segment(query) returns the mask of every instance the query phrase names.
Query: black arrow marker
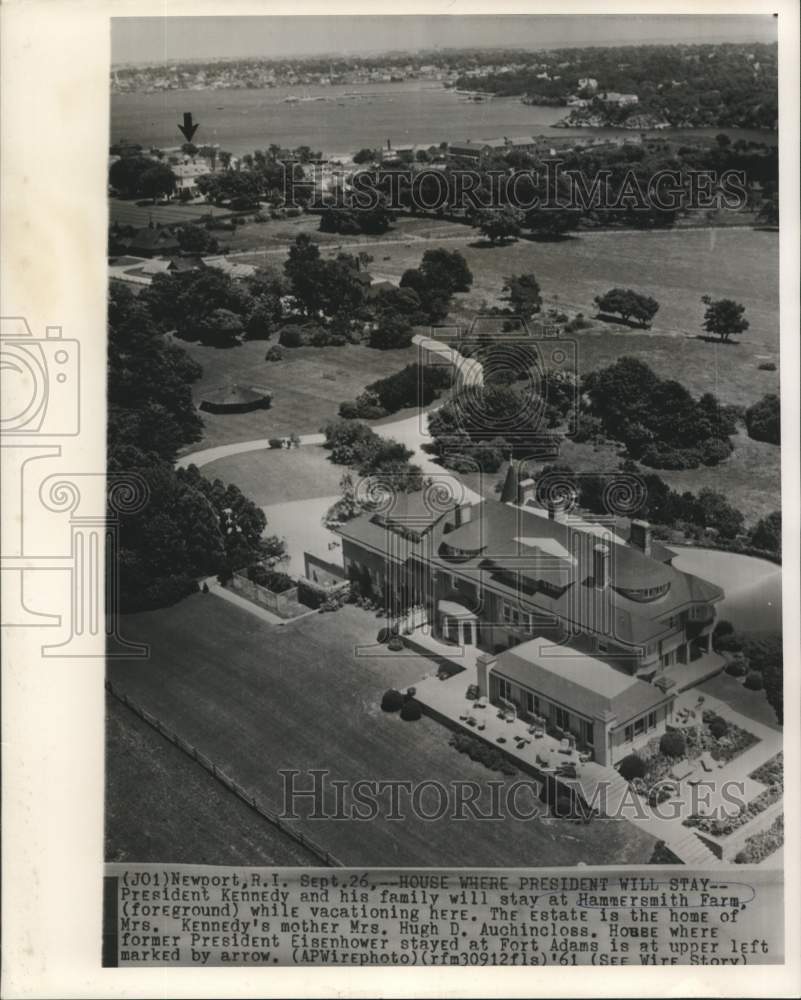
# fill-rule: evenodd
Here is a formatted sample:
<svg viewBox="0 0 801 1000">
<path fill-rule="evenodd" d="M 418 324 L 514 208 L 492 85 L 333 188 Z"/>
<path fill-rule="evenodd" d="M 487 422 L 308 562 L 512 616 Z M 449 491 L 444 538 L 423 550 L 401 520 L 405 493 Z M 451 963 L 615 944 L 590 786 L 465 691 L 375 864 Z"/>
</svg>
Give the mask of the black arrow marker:
<svg viewBox="0 0 801 1000">
<path fill-rule="evenodd" d="M 183 116 L 183 124 L 178 126 L 180 130 L 184 135 L 187 141 L 190 143 L 199 125 L 192 122 L 192 112 L 185 112 Z"/>
</svg>

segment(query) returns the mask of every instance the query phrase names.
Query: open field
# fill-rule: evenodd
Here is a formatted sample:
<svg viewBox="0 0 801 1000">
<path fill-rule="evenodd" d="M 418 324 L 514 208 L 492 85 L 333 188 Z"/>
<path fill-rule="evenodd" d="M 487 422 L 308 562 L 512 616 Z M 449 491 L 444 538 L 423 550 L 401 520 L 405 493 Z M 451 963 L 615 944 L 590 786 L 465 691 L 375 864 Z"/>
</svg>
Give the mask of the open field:
<svg viewBox="0 0 801 1000">
<path fill-rule="evenodd" d="M 106 724 L 106 792 L 105 815 L 106 861 L 117 862 L 210 864 L 319 865 L 318 858 L 254 812 L 201 767 L 112 696 L 107 698 Z"/>
<path fill-rule="evenodd" d="M 327 767 L 330 780 L 389 779 L 417 782 L 435 778 L 444 783 L 473 779 L 483 787 L 479 803 L 489 804 L 487 782 L 501 777 L 448 747 L 448 731 L 426 717 L 412 724 L 380 711 L 380 695 L 390 686 L 405 687 L 433 668 L 427 660 L 409 655 L 356 656 L 355 647 L 373 642 L 380 620 L 350 605 L 335 614 L 316 615 L 274 628 L 213 596 L 196 595 L 171 608 L 125 618 L 126 636 L 152 644 L 148 662 L 111 661 L 108 672 L 114 683 L 212 759 L 247 789 L 277 806 L 282 798 L 281 768 L 301 771 L 295 787 L 308 788 L 311 780 L 302 771 Z M 648 863 L 655 841 L 628 823 L 596 821 L 587 826 L 546 819 L 489 821 L 416 818 L 410 811 L 407 796 L 400 794 L 402 821 L 388 819 L 384 808 L 377 819 L 360 823 L 304 818 L 295 822 L 346 863 L 360 865 L 574 865 L 581 861 L 600 864 Z M 229 827 L 230 814 L 220 809 L 207 817 L 209 840 Z M 422 796 L 422 807 L 433 812 L 437 797 Z M 297 802 L 297 813 L 306 818 L 310 807 L 306 800 Z M 531 805 L 529 794 L 522 792 L 518 801 Z"/>
<path fill-rule="evenodd" d="M 356 397 L 367 384 L 398 371 L 418 358 L 416 348 L 381 352 L 364 346 L 282 348 L 284 358 L 278 362 L 265 362 L 264 356 L 275 341 L 247 341 L 237 347 L 222 349 L 176 340 L 177 344 L 185 349 L 203 368 L 203 377 L 193 388 L 194 399 L 199 403 L 205 389 L 233 382 L 267 387 L 273 394 L 271 408 L 243 414 L 202 414 L 205 426 L 204 439 L 184 451 L 259 438 L 318 432 L 325 423 L 336 416 L 340 401 Z"/>
<path fill-rule="evenodd" d="M 404 219 L 384 237 L 336 237 L 336 244 L 324 243 L 324 249 L 366 249 L 373 257 L 372 272 L 378 276 L 398 279 L 405 269 L 417 266 L 425 249 L 441 246 L 462 251 L 475 277 L 471 292 L 456 296 L 448 323 L 469 323 L 483 307 L 506 304 L 501 292 L 506 276 L 533 270 L 541 285 L 546 306 L 594 317 L 594 296 L 620 284 L 654 296 L 661 305 L 652 329 L 643 332 L 620 324 L 594 321 L 590 329 L 571 335 L 577 342 L 580 373 L 611 363 L 625 353 L 641 356 L 663 377 L 677 378 L 696 394 L 713 390 L 724 402 L 747 404 L 778 388 L 778 372 L 759 371 L 758 366 L 763 361 L 779 362 L 777 233 L 726 228 L 644 232 L 590 232 L 557 242 L 517 241 L 504 246 L 478 245 L 475 232 L 457 223 Z M 752 327 L 734 342 L 726 344 L 701 340 L 704 307 L 700 297 L 706 293 L 714 297 L 732 297 L 744 304 Z M 248 254 L 243 260 L 280 267 L 286 251 L 274 246 L 263 254 Z"/>
<path fill-rule="evenodd" d="M 233 482 L 260 507 L 292 501 L 337 495 L 339 491 L 339 482 L 346 469 L 329 461 L 329 452 L 321 446 L 305 445 L 296 449 L 269 449 L 239 454 L 217 460 L 203 467 L 203 475 L 209 479 L 219 478 L 226 482 Z"/>
<path fill-rule="evenodd" d="M 194 222 L 205 217 L 225 217 L 231 214 L 230 210 L 214 206 L 204 202 L 185 204 L 170 202 L 138 205 L 136 200 L 109 198 L 110 222 L 139 227 L 149 226 L 150 220 L 156 224 L 167 225 Z"/>
<path fill-rule="evenodd" d="M 679 493 L 688 491 L 696 493 L 705 488 L 721 493 L 741 511 L 749 527 L 761 518 L 780 507 L 781 452 L 778 446 L 750 439 L 742 425 L 733 440 L 735 447 L 731 456 L 717 466 L 703 466 L 690 470 L 652 470 Z M 569 464 L 576 472 L 601 472 L 617 470 L 621 461 L 615 445 L 577 444 L 565 439 L 562 443 L 559 461 Z"/>
</svg>

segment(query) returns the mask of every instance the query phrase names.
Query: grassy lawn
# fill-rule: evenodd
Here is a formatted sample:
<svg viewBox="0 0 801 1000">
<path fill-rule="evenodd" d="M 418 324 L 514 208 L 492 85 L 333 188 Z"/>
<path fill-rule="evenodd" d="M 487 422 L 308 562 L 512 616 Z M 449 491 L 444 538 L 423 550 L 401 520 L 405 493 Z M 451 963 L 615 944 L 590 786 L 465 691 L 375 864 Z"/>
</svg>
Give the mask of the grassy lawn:
<svg viewBox="0 0 801 1000">
<path fill-rule="evenodd" d="M 768 702 L 763 691 L 755 692 L 747 690 L 739 679 L 730 676 L 724 672 L 698 686 L 698 691 L 719 699 L 729 705 L 737 712 L 780 732 L 782 727 L 778 724 L 774 710 Z"/>
<path fill-rule="evenodd" d="M 287 450 L 267 449 L 263 451 L 245 453 L 217 460 L 203 467 L 203 475 L 210 479 L 219 478 L 226 482 L 234 483 L 259 506 L 267 506 L 303 498 L 328 497 L 339 493 L 339 483 L 345 469 L 328 461 L 329 452 L 321 446 L 306 445 L 296 449 Z"/>
<path fill-rule="evenodd" d="M 131 225 L 139 227 L 146 227 L 151 220 L 156 224 L 169 225 L 193 222 L 210 215 L 217 216 L 230 216 L 230 210 L 216 207 L 205 203 L 188 204 L 168 203 L 138 205 L 136 201 L 111 198 L 109 202 L 110 222 L 117 222 L 121 225 Z"/>
<path fill-rule="evenodd" d="M 290 865 L 319 865 L 319 859 L 258 815 L 219 782 L 114 697 L 108 697 L 106 720 L 106 788 L 105 817 L 106 859 L 113 862 Z"/>
<path fill-rule="evenodd" d="M 327 768 L 330 780 L 393 779 L 416 782 L 434 778 L 444 782 L 472 779 L 482 784 L 501 777 L 448 747 L 448 732 L 427 717 L 410 724 L 380 710 L 381 695 L 389 686 L 405 687 L 433 668 L 427 660 L 410 656 L 354 656 L 355 647 L 373 642 L 380 620 L 351 606 L 333 614 L 317 615 L 274 628 L 212 596 L 197 595 L 171 608 L 126 618 L 126 635 L 151 644 L 151 658 L 145 663 L 110 662 L 109 675 L 129 695 L 209 756 L 247 789 L 278 806 L 282 797 L 281 769 Z M 578 862 L 633 864 L 648 862 L 655 840 L 629 824 L 599 821 L 586 826 L 542 819 L 490 821 L 415 818 L 401 794 L 402 822 L 387 818 L 385 809 L 370 822 L 299 819 L 299 825 L 346 863 L 358 865 L 574 865 Z M 218 809 L 204 819 L 217 838 L 231 823 L 230 815 Z M 308 776 L 300 774 L 297 787 L 307 787 Z M 307 817 L 309 806 L 299 802 L 297 811 Z M 425 808 L 432 809 L 432 800 L 424 797 Z"/>
<path fill-rule="evenodd" d="M 687 491 L 698 493 L 704 487 L 719 492 L 729 499 L 736 498 L 736 507 L 744 516 L 747 526 L 752 526 L 755 522 L 780 506 L 781 455 L 779 447 L 768 443 L 753 441 L 742 426 L 733 440 L 735 447 L 731 456 L 717 466 L 703 466 L 690 470 L 653 470 L 672 488 L 680 493 Z M 565 439 L 562 443 L 560 459 L 578 472 L 603 472 L 616 470 L 621 460 L 616 447 L 611 445 L 578 444 Z"/>
<path fill-rule="evenodd" d="M 417 359 L 417 348 L 388 351 L 378 351 L 359 344 L 339 347 L 283 349 L 283 360 L 268 363 L 264 359 L 272 341 L 247 341 L 237 347 L 222 349 L 180 341 L 175 341 L 203 366 L 203 377 L 193 388 L 194 399 L 199 403 L 205 389 L 230 383 L 266 386 L 273 394 L 271 409 L 242 414 L 202 414 L 205 426 L 204 439 L 185 451 L 259 438 L 318 432 L 325 423 L 336 416 L 340 401 L 354 398 L 371 382 L 396 372 Z"/>
</svg>

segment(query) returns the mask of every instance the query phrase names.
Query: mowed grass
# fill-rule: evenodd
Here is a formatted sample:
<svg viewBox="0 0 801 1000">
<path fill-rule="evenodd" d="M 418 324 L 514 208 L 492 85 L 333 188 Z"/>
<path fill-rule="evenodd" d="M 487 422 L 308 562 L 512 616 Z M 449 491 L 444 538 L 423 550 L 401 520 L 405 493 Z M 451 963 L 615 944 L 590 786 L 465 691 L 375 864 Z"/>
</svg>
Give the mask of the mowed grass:
<svg viewBox="0 0 801 1000">
<path fill-rule="evenodd" d="M 148 226 L 151 221 L 155 224 L 168 225 L 196 222 L 197 220 L 213 216 L 217 217 L 230 215 L 230 210 L 221 208 L 205 203 L 184 204 L 171 202 L 167 203 L 137 205 L 137 201 L 112 198 L 109 201 L 110 222 L 139 227 Z"/>
<path fill-rule="evenodd" d="M 105 859 L 111 862 L 259 865 L 319 865 L 320 859 L 252 810 L 188 756 L 114 697 L 107 697 L 106 740 Z"/>
<path fill-rule="evenodd" d="M 339 484 L 345 468 L 330 462 L 328 451 L 321 446 L 305 445 L 294 449 L 269 449 L 244 453 L 223 458 L 203 466 L 203 475 L 209 479 L 219 478 L 227 483 L 235 483 L 253 502 L 262 507 L 294 500 L 339 495 Z"/>
<path fill-rule="evenodd" d="M 177 344 L 185 349 L 203 368 L 203 377 L 193 388 L 193 397 L 198 405 L 206 389 L 231 383 L 265 386 L 273 394 L 271 408 L 243 414 L 218 414 L 202 413 L 205 429 L 202 441 L 192 445 L 184 451 L 261 438 L 318 432 L 325 423 L 337 416 L 340 401 L 356 398 L 368 383 L 396 372 L 417 359 L 417 349 L 412 347 L 402 350 L 380 351 L 364 346 L 282 348 L 283 360 L 268 363 L 263 358 L 275 341 L 247 341 L 236 347 L 223 349 L 177 340 Z"/>
<path fill-rule="evenodd" d="M 533 271 L 541 284 L 545 305 L 574 315 L 579 312 L 592 321 L 592 328 L 569 336 L 576 340 L 579 372 L 589 372 L 628 353 L 643 358 L 661 377 L 678 379 L 695 394 L 713 390 L 725 402 L 749 405 L 766 393 L 778 391 L 779 372 L 760 371 L 760 362 L 779 363 L 778 269 L 778 233 L 757 230 L 721 228 L 644 232 L 589 232 L 557 242 L 520 240 L 501 246 L 480 245 L 476 231 L 457 223 L 405 218 L 383 237 L 336 237 L 335 245 L 309 230 L 325 252 L 366 249 L 374 259 L 370 270 L 377 276 L 398 280 L 405 269 L 418 266 L 425 250 L 439 246 L 463 253 L 475 278 L 470 293 L 456 295 L 446 324 L 471 325 L 476 314 L 489 307 L 509 305 L 501 291 L 507 276 Z M 594 297 L 615 286 L 630 287 L 656 298 L 661 308 L 651 329 L 643 332 L 614 322 L 595 321 Z M 744 304 L 751 328 L 728 345 L 702 340 L 704 307 L 700 297 L 707 294 L 714 298 L 731 297 Z M 272 248 L 268 255 L 248 258 L 253 262 L 281 267 L 287 250 Z"/>
<path fill-rule="evenodd" d="M 282 801 L 282 769 L 300 771 L 296 787 L 309 788 L 308 769 L 326 768 L 329 780 L 355 781 L 359 779 L 456 782 L 473 779 L 483 787 L 480 802 L 489 803 L 487 782 L 501 777 L 448 747 L 448 731 L 428 718 L 410 724 L 380 711 L 380 697 L 389 686 L 405 687 L 433 669 L 431 662 L 415 656 L 356 656 L 356 647 L 374 643 L 380 620 L 351 605 L 334 614 L 316 615 L 274 628 L 214 596 L 196 595 L 169 609 L 125 618 L 126 636 L 151 644 L 151 657 L 146 663 L 109 662 L 112 682 L 207 755 L 248 790 L 277 807 Z M 489 821 L 416 818 L 409 809 L 407 797 L 401 794 L 403 821 L 389 819 L 384 807 L 377 818 L 366 822 L 308 818 L 309 801 L 297 801 L 298 826 L 348 865 L 572 866 L 581 861 L 600 864 L 647 864 L 655 843 L 651 837 L 627 823 L 597 821 L 586 826 L 547 819 Z M 211 837 L 219 837 L 233 817 L 223 808 L 202 816 Z M 424 808 L 433 812 L 438 796 L 421 798 Z M 333 794 L 326 795 L 326 805 L 333 808 Z"/>
</svg>

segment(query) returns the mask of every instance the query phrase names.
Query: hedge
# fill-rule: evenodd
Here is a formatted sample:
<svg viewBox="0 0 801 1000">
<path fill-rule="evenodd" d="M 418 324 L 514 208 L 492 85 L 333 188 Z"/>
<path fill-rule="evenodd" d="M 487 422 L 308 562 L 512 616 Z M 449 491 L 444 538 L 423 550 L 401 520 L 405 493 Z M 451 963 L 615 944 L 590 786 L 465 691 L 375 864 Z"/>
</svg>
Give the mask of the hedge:
<svg viewBox="0 0 801 1000">
<path fill-rule="evenodd" d="M 400 691 L 393 689 L 389 689 L 384 694 L 382 698 L 381 705 L 382 710 L 388 712 L 395 712 L 401 710 L 404 706 L 404 698 Z"/>
<path fill-rule="evenodd" d="M 686 751 L 686 742 L 681 733 L 675 732 L 666 732 L 661 736 L 659 746 L 660 750 L 664 755 L 677 758 L 685 755 Z"/>
<path fill-rule="evenodd" d="M 647 772 L 647 767 L 645 762 L 636 754 L 630 754 L 623 759 L 618 766 L 618 771 L 625 780 L 630 781 L 636 778 L 644 778 Z"/>
<path fill-rule="evenodd" d="M 416 721 L 420 719 L 422 715 L 420 707 L 414 700 L 406 700 L 401 708 L 400 715 L 401 719 L 405 721 Z"/>
<path fill-rule="evenodd" d="M 762 671 L 754 670 L 748 673 L 744 682 L 744 687 L 749 690 L 756 691 L 762 690 L 764 686 L 764 681 Z"/>
</svg>

